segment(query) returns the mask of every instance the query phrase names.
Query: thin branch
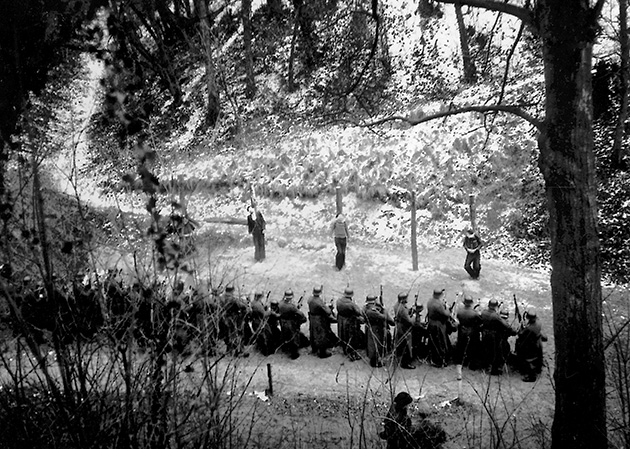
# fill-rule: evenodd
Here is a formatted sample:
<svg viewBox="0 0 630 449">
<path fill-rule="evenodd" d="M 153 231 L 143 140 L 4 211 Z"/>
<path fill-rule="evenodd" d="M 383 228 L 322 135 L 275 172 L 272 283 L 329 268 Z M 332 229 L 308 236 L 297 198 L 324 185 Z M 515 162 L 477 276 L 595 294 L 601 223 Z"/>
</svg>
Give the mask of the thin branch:
<svg viewBox="0 0 630 449">
<path fill-rule="evenodd" d="M 370 51 L 370 53 L 359 75 L 353 84 L 348 88 L 344 94 L 346 96 L 355 91 L 361 82 L 369 67 L 376 53 L 380 36 L 380 26 L 381 22 L 380 17 L 378 14 L 378 4 L 377 0 L 372 0 L 372 14 L 369 15 L 374 19 L 375 23 L 375 33 L 373 42 Z"/>
<path fill-rule="evenodd" d="M 514 54 L 517 46 L 522 36 L 525 24 L 521 23 L 516 37 L 510 49 L 506 62 L 503 79 L 501 86 L 501 89 L 497 104 L 501 104 L 505 93 L 505 89 L 508 81 L 509 74 L 511 61 Z"/>
<path fill-rule="evenodd" d="M 459 3 L 462 5 L 481 8 L 491 11 L 495 11 L 505 13 L 514 16 L 518 18 L 528 25 L 534 25 L 533 15 L 531 11 L 523 7 L 514 5 L 499 1 L 489 0 L 437 0 L 437 2 L 451 4 Z"/>
<path fill-rule="evenodd" d="M 544 123 L 533 116 L 521 108 L 532 105 L 488 105 L 486 106 L 470 106 L 453 109 L 446 111 L 428 115 L 418 118 L 411 118 L 407 116 L 395 115 L 371 122 L 362 124 L 362 126 L 375 126 L 394 121 L 401 121 L 407 123 L 412 126 L 438 119 L 471 112 L 487 113 L 500 112 L 513 114 L 523 119 L 528 122 L 540 131 L 541 131 Z"/>
</svg>

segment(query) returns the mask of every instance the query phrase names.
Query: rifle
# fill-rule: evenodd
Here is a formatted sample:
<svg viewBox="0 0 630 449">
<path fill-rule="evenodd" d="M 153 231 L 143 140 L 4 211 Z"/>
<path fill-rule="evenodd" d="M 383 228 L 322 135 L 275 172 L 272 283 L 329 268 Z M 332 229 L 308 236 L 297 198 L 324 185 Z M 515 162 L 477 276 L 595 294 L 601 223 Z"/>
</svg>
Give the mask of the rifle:
<svg viewBox="0 0 630 449">
<path fill-rule="evenodd" d="M 302 305 L 304 297 L 306 292 L 304 290 L 304 294 L 300 296 L 300 297 L 297 303 L 297 308 L 300 309 Z"/>
<path fill-rule="evenodd" d="M 522 316 L 520 312 L 519 307 L 516 296 L 514 293 L 513 298 L 515 306 L 515 314 L 518 319 L 518 323 L 522 323 Z"/>
<path fill-rule="evenodd" d="M 457 330 L 459 323 L 456 312 L 455 308 L 457 301 L 455 300 L 448 309 L 450 314 L 447 325 L 447 331 L 449 334 L 454 332 L 457 331 Z"/>
<path fill-rule="evenodd" d="M 383 287 L 381 283 L 380 287 L 379 302 L 382 308 L 383 306 L 384 308 L 383 299 Z"/>
<path fill-rule="evenodd" d="M 417 316 L 419 315 L 418 310 L 418 299 L 419 293 L 417 292 L 414 296 L 414 306 L 413 313 L 417 314 Z"/>
</svg>

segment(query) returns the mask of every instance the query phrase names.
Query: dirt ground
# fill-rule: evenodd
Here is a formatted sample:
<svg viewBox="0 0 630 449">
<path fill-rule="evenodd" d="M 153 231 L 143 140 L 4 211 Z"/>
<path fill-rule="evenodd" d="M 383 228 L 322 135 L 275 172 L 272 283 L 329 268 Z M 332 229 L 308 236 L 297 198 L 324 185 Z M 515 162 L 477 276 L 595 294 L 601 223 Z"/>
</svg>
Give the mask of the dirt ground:
<svg viewBox="0 0 630 449">
<path fill-rule="evenodd" d="M 254 261 L 252 244 L 247 236 L 226 246 L 206 243 L 197 255 L 199 261 L 213 260 L 212 264 L 198 263 L 201 278 L 212 276 L 214 284 L 232 282 L 246 295 L 259 288 L 279 299 L 285 289 L 292 288 L 297 298 L 305 294 L 304 304 L 314 285 L 323 285 L 325 301 L 339 297 L 347 285 L 354 289 L 356 302 L 362 306 L 368 293 L 378 294 L 379 286 L 383 286 L 385 306 L 391 311 L 399 291 L 409 291 L 411 299 L 418 292 L 420 304 L 425 304 L 434 288 L 446 288 L 447 302 L 461 301 L 461 293 L 469 293 L 484 306 L 491 297 L 503 302 L 510 311 L 510 320 L 515 327 L 513 295 L 517 297 L 521 313 L 531 307 L 536 309 L 549 339 L 544 348 L 547 365 L 537 383 L 524 383 L 517 372 L 493 377 L 464 369 L 462 382 L 458 382 L 454 364 L 442 369 L 418 361 L 416 370 L 401 370 L 392 361 L 383 368 L 371 368 L 365 359 L 351 363 L 338 347 L 331 358 L 320 359 L 311 354 L 309 348 L 302 349 L 300 358 L 294 361 L 282 354 L 264 357 L 252 350 L 250 357 L 228 362 L 253 406 L 249 414 L 260 422 L 250 438 L 250 447 L 379 447 L 382 442 L 377 436 L 381 421 L 393 396 L 400 391 L 408 391 L 416 400 L 411 408 L 415 416 L 420 411 L 430 414 L 431 419 L 442 424 L 449 435 L 448 448 L 495 447 L 502 437 L 506 447 L 543 447 L 552 423 L 554 398 L 552 382 L 553 345 L 551 299 L 548 272 L 513 265 L 505 261 L 482 259 L 482 272 L 479 280 L 470 280 L 463 268 L 464 253 L 462 248 L 451 247 L 436 251 L 420 250 L 418 271 L 412 271 L 410 250 L 399 246 L 378 246 L 350 240 L 346 267 L 339 272 L 334 269 L 334 243 L 320 237 L 277 237 L 273 232 L 268 235 L 266 260 L 260 263 Z M 268 365 L 272 374 L 273 397 L 263 394 L 269 386 Z M 308 322 L 301 330 L 308 333 Z M 518 429 L 518 436 L 514 436 L 512 428 Z"/>
</svg>

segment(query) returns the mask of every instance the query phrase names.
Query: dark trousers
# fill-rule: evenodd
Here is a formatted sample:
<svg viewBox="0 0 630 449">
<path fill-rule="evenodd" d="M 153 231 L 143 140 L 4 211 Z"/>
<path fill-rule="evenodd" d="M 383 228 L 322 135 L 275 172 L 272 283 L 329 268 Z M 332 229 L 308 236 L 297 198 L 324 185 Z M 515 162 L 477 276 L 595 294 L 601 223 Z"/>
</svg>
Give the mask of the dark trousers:
<svg viewBox="0 0 630 449">
<path fill-rule="evenodd" d="M 474 279 L 478 278 L 480 273 L 481 268 L 480 261 L 480 253 L 481 252 L 477 251 L 473 253 L 467 253 L 465 262 L 464 267 L 468 274 Z"/>
<path fill-rule="evenodd" d="M 255 257 L 254 255 L 256 261 L 260 261 L 264 260 L 266 256 L 265 251 L 265 240 L 264 233 L 260 232 L 253 232 L 253 238 L 255 250 Z"/>
<path fill-rule="evenodd" d="M 345 237 L 335 237 L 335 243 L 337 251 L 336 258 L 336 265 L 337 269 L 341 270 L 345 264 L 345 256 L 346 252 L 347 240 Z"/>
</svg>

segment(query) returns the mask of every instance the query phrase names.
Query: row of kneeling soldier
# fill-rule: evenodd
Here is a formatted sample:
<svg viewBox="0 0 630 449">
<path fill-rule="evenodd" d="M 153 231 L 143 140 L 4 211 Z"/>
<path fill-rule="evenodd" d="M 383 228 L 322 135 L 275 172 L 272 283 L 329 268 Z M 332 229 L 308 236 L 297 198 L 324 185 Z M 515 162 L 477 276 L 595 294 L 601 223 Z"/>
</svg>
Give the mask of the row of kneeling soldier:
<svg viewBox="0 0 630 449">
<path fill-rule="evenodd" d="M 391 315 L 383 305 L 382 296 L 368 295 L 362 307 L 354 301 L 352 289 L 346 288 L 342 297 L 328 302 L 323 298 L 323 286 L 316 286 L 307 301 L 306 313 L 302 311 L 303 296 L 296 302 L 292 291 L 287 289 L 281 301 L 266 301 L 262 292 L 255 293 L 250 305 L 244 297 L 237 301 L 241 307 L 227 307 L 226 311 L 233 309 L 242 311 L 228 314 L 229 329 L 225 333 L 228 350 L 238 346 L 236 354 L 242 353 L 242 344 L 253 343 L 262 354 L 268 355 L 281 349 L 293 359 L 300 357 L 300 349 L 310 346 L 313 354 L 321 358 L 331 357 L 333 349 L 338 347 L 351 361 L 362 359 L 363 349 L 371 367 L 380 367 L 393 360 L 403 369 L 414 369 L 415 361 L 423 361 L 437 367 L 443 367 L 455 362 L 460 377 L 462 365 L 473 370 L 483 369 L 493 375 L 501 375 L 507 366 L 520 371 L 525 381 L 535 381 L 543 366 L 542 342 L 548 340 L 543 333 L 535 311 L 530 309 L 522 316 L 518 315 L 520 324 L 517 328 L 510 324 L 505 311 L 496 300 L 490 300 L 484 310 L 469 294 L 447 306 L 445 289 L 436 289 L 426 303 L 426 315 L 422 315 L 425 305 L 419 304 L 417 294 L 411 307 L 407 293 L 400 293 Z M 223 301 L 237 297 L 229 295 L 234 288 L 228 285 Z M 301 326 L 308 322 L 308 336 L 302 333 Z M 515 347 L 513 351 L 508 338 L 516 336 Z M 236 325 L 236 317 L 242 321 L 242 325 Z M 456 336 L 454 345 L 451 341 Z"/>
</svg>

